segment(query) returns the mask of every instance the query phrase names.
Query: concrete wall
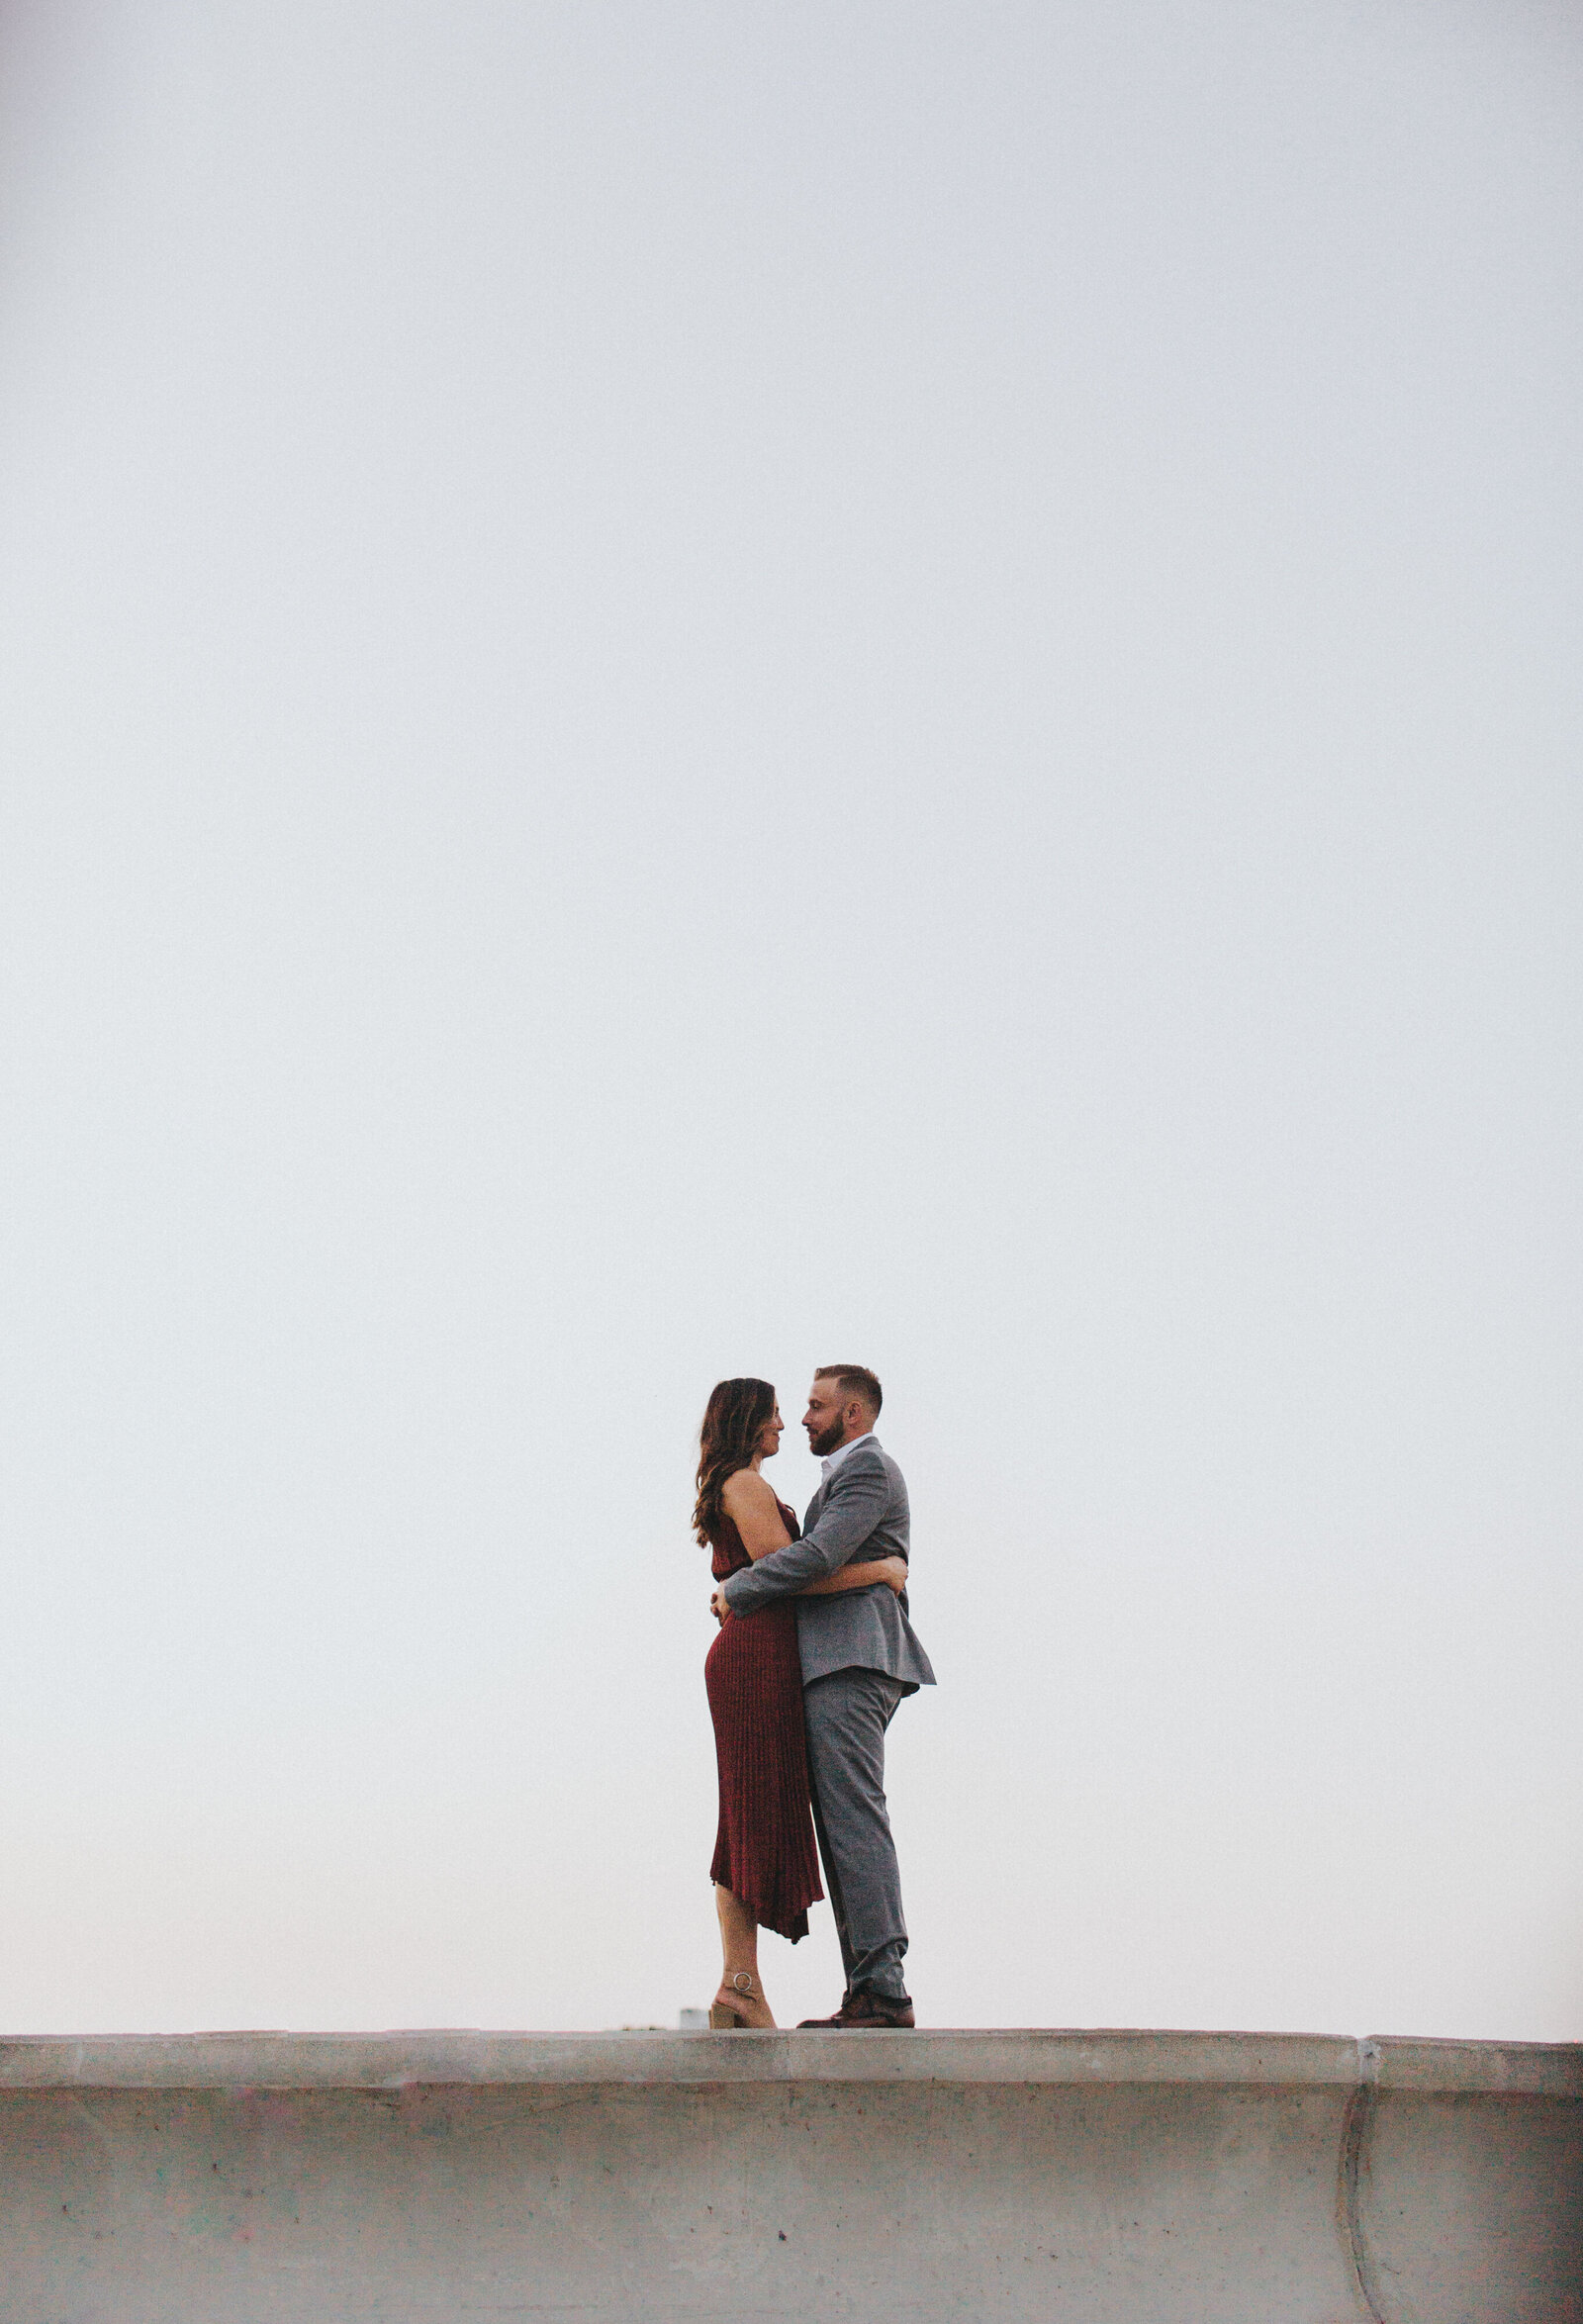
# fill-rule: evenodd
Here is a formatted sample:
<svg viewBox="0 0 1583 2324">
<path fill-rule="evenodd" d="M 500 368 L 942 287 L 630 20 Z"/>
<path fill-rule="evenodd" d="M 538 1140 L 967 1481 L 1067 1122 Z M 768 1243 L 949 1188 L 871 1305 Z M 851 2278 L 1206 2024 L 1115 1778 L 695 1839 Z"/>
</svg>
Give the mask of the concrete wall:
<svg viewBox="0 0 1583 2324">
<path fill-rule="evenodd" d="M 0 2317 L 8 2324 L 436 2324 L 436 2319 L 836 2319 L 1039 2318 L 1062 2324 L 1583 2324 L 1583 2050 L 1243 2035 L 1012 2033 L 253 2036 L 0 2043 Z"/>
</svg>

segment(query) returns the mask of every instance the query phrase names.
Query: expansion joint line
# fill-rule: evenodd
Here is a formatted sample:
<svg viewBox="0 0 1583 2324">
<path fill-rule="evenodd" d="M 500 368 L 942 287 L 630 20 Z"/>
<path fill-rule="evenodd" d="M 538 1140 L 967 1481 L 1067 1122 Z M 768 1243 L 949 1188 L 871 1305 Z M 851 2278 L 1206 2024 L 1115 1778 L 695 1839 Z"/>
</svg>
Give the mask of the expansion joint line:
<svg viewBox="0 0 1583 2324">
<path fill-rule="evenodd" d="M 1388 2324 L 1381 2305 L 1380 2286 L 1363 2228 L 1361 2184 L 1366 2165 L 1368 2140 L 1376 2109 L 1381 2049 L 1377 2039 L 1364 2039 L 1358 2043 L 1357 2078 L 1344 2116 L 1340 2161 L 1340 2205 L 1356 2291 L 1369 2324 Z"/>
</svg>

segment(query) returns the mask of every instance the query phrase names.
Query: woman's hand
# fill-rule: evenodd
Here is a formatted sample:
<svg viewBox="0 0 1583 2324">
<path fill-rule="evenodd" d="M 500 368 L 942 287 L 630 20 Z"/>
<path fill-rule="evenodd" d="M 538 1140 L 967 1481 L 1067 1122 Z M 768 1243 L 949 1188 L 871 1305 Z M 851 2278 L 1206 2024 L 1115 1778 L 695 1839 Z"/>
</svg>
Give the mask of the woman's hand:
<svg viewBox="0 0 1583 2324">
<path fill-rule="evenodd" d="M 883 1579 L 898 1597 L 906 1589 L 908 1577 L 908 1565 L 906 1560 L 898 1556 L 888 1556 L 876 1562 L 878 1569 L 877 1578 Z"/>
</svg>

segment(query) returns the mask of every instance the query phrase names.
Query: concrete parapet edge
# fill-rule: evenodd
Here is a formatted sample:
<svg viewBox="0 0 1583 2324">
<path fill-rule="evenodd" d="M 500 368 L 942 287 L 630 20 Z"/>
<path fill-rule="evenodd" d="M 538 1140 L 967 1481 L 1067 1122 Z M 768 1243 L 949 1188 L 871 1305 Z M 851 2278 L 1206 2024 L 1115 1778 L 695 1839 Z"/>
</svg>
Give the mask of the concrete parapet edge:
<svg viewBox="0 0 1583 2324">
<path fill-rule="evenodd" d="M 372 2033 L 220 2032 L 156 2036 L 29 2036 L 0 2039 L 0 2090 L 392 2090 L 417 2086 L 673 2085 L 862 2082 L 1098 2086 L 1354 2087 L 1364 2081 L 1381 2091 L 1583 2098 L 1583 2046 L 1230 2032 L 1022 2029 L 844 2034 L 661 2032 L 534 2033 L 460 2029 Z"/>
</svg>

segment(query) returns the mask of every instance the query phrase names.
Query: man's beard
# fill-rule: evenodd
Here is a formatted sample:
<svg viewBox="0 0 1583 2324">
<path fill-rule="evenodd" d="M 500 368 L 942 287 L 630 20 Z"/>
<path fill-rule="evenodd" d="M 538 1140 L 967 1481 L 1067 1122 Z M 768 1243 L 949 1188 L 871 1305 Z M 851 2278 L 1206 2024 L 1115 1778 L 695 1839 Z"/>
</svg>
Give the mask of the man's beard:
<svg viewBox="0 0 1583 2324">
<path fill-rule="evenodd" d="M 810 1449 L 815 1456 L 822 1457 L 834 1451 L 842 1442 L 844 1432 L 844 1423 L 838 1420 L 819 1434 L 809 1436 Z"/>
</svg>

